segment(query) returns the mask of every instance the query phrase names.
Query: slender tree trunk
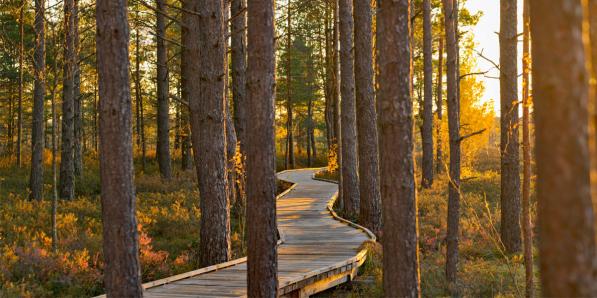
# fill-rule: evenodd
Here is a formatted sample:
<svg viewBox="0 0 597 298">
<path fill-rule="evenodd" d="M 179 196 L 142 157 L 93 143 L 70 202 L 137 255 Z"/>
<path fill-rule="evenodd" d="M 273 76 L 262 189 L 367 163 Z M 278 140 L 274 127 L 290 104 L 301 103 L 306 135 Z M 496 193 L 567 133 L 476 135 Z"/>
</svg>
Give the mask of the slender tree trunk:
<svg viewBox="0 0 597 298">
<path fill-rule="evenodd" d="M 157 42 L 157 98 L 158 105 L 157 112 L 157 157 L 161 176 L 165 179 L 171 179 L 172 175 L 171 164 L 169 134 L 169 78 L 167 61 L 168 55 L 164 37 L 166 33 L 165 24 L 165 18 L 163 14 L 165 10 L 164 0 L 157 0 L 156 24 Z"/>
<path fill-rule="evenodd" d="M 597 290 L 594 272 L 595 248 L 594 212 L 591 200 L 590 163 L 588 136 L 588 117 L 589 77 L 585 65 L 585 54 L 583 42 L 583 16 L 582 1 L 551 1 L 547 7 L 543 1 L 531 0 L 530 13 L 532 36 L 532 55 L 534 110 L 536 145 L 537 184 L 540 266 L 543 296 L 550 297 L 597 297 Z"/>
<path fill-rule="evenodd" d="M 342 156 L 341 171 L 343 184 L 342 199 L 344 203 L 344 212 L 347 217 L 352 218 L 358 214 L 359 210 L 359 185 L 357 165 L 357 144 L 355 90 L 354 64 L 352 48 L 353 44 L 353 31 L 354 27 L 353 18 L 353 6 L 351 0 L 339 0 L 340 42 L 341 91 L 341 152 Z"/>
<path fill-rule="evenodd" d="M 275 190 L 276 189 L 274 156 L 275 155 L 274 120 L 275 77 L 274 6 L 273 0 L 248 0 L 248 57 L 247 80 L 247 107 L 248 115 L 252 115 L 253 119 L 247 123 L 247 197 L 251 208 L 247 208 L 248 246 L 248 297 L 277 297 L 278 282 L 277 269 L 277 242 Z"/>
<path fill-rule="evenodd" d="M 207 266 L 227 261 L 230 257 L 230 216 L 229 203 L 227 195 L 227 177 L 225 109 L 225 84 L 224 80 L 225 70 L 225 54 L 223 4 L 221 0 L 215 1 L 199 0 L 194 3 L 198 13 L 197 25 L 191 24 L 191 38 L 195 38 L 199 41 L 196 48 L 192 47 L 195 62 L 190 64 L 192 74 L 191 82 L 198 82 L 198 89 L 191 84 L 193 88 L 189 90 L 191 113 L 191 126 L 193 137 L 193 146 L 201 199 L 200 206 L 202 211 L 200 237 L 200 266 Z"/>
<path fill-rule="evenodd" d="M 246 103 L 246 30 L 245 30 L 247 22 L 245 9 L 247 8 L 246 0 L 232 0 L 231 7 L 231 14 L 232 18 L 231 27 L 231 46 L 232 88 L 232 94 L 234 113 L 234 126 L 240 146 L 240 151 L 244 156 L 246 149 L 246 127 L 248 119 Z"/>
<path fill-rule="evenodd" d="M 355 71 L 357 124 L 358 134 L 358 156 L 360 199 L 360 222 L 379 236 L 381 229 L 381 202 L 379 178 L 379 157 L 378 146 L 377 117 L 375 103 L 375 94 L 373 82 L 372 10 L 369 1 L 354 0 Z"/>
<path fill-rule="evenodd" d="M 73 38 L 74 46 L 73 69 L 73 104 L 74 116 L 73 121 L 74 135 L 73 152 L 74 172 L 75 176 L 80 177 L 83 169 L 82 146 L 83 138 L 82 108 L 81 85 L 81 76 L 79 62 L 80 64 L 80 49 L 79 26 L 79 0 L 75 0 L 73 10 Z"/>
<path fill-rule="evenodd" d="M 436 102 L 437 116 L 438 122 L 436 128 L 436 172 L 440 174 L 443 170 L 443 166 L 442 139 L 442 135 L 441 131 L 443 116 L 443 53 L 444 47 L 443 38 L 440 34 L 439 39 L 439 44 L 438 49 L 439 53 L 438 58 L 437 88 Z"/>
<path fill-rule="evenodd" d="M 339 175 L 339 201 L 338 206 L 342 211 L 344 208 L 343 194 L 344 190 L 343 183 L 344 185 L 343 176 L 341 175 L 342 163 L 342 151 L 340 105 L 340 81 L 339 83 L 340 67 L 339 59 L 340 57 L 338 47 L 340 41 L 339 6 L 339 0 L 330 0 L 334 2 L 333 11 L 333 40 L 332 45 L 333 49 L 333 87 L 332 91 L 333 103 L 333 112 L 334 138 L 332 143 L 335 145 L 335 154 L 337 159 Z"/>
<path fill-rule="evenodd" d="M 186 0 L 182 2 L 182 8 L 181 41 L 183 47 L 181 50 L 180 68 L 181 72 L 181 97 L 184 102 L 190 102 L 189 90 L 189 86 L 192 82 L 188 79 L 193 75 L 189 73 L 191 69 L 190 64 L 194 54 L 192 53 L 194 39 L 193 41 L 190 32 L 194 17 L 192 13 L 193 9 L 192 1 Z M 185 106 L 181 112 L 183 129 L 182 127 L 182 160 L 181 164 L 183 170 L 189 170 L 192 165 L 190 147 L 190 135 L 191 137 L 189 118 L 189 108 Z"/>
<path fill-rule="evenodd" d="M 52 232 L 52 250 L 56 252 L 58 244 L 57 227 L 57 216 L 58 194 L 57 169 L 57 152 L 58 148 L 57 143 L 57 117 L 55 99 L 56 81 L 57 79 L 55 75 L 54 80 L 55 80 L 53 88 L 51 92 L 52 133 L 51 139 L 52 141 L 52 197 L 51 210 Z M 55 64 L 56 62 L 54 59 L 54 75 L 56 68 Z"/>
<path fill-rule="evenodd" d="M 381 188 L 383 208 L 383 231 L 382 244 L 385 252 L 383 260 L 384 274 L 383 279 L 385 296 L 408 297 L 420 297 L 418 256 L 416 191 L 415 186 L 413 148 L 413 124 L 412 101 L 410 97 L 410 81 L 411 71 L 410 66 L 409 25 L 410 9 L 409 0 L 400 0 L 395 2 L 385 1 L 379 3 L 378 21 L 381 38 L 378 42 L 380 55 L 378 60 L 380 73 L 379 79 L 380 121 L 380 143 L 381 169 Z"/>
<path fill-rule="evenodd" d="M 98 103 L 98 99 L 97 101 L 98 93 L 97 86 L 94 86 L 94 134 L 93 132 L 94 140 L 94 149 L 97 154 L 98 151 Z M 96 77 L 96 82 L 97 80 L 97 75 Z"/>
<path fill-rule="evenodd" d="M 456 23 L 457 7 L 454 0 L 443 0 L 445 23 L 446 46 L 447 56 L 447 85 L 449 144 L 450 155 L 449 168 L 449 188 L 447 230 L 446 271 L 446 276 L 450 292 L 454 295 L 458 294 L 457 283 L 458 248 L 459 238 L 460 200 L 460 135 L 459 131 L 460 125 L 460 104 L 458 94 L 459 85 L 458 74 L 458 51 L 456 29 Z"/>
<path fill-rule="evenodd" d="M 308 167 L 311 167 L 313 162 L 312 157 L 312 145 L 311 140 L 312 140 L 313 110 L 313 102 L 312 98 L 308 98 L 307 111 L 307 115 L 306 136 L 306 143 L 308 162 Z"/>
<path fill-rule="evenodd" d="M 43 161 L 44 139 L 44 111 L 45 87 L 45 29 L 44 31 L 45 4 L 45 0 L 35 0 L 35 25 L 36 43 L 34 53 L 34 88 L 32 130 L 32 146 L 30 181 L 30 199 L 39 201 L 43 199 Z"/>
<path fill-rule="evenodd" d="M 292 87 L 291 57 L 292 51 L 292 33 L 291 12 L 290 1 L 287 7 L 288 12 L 287 15 L 287 49 L 286 47 L 287 54 L 287 72 L 286 76 L 287 94 L 287 154 L 286 169 L 290 169 L 295 168 L 294 142 L 293 129 L 293 115 L 292 92 L 291 93 Z"/>
<path fill-rule="evenodd" d="M 9 117 L 7 135 L 9 152 L 13 154 L 14 147 L 13 149 L 14 141 L 14 89 L 13 84 L 9 84 Z"/>
<path fill-rule="evenodd" d="M 501 136 L 500 141 L 501 157 L 501 240 L 507 252 L 512 253 L 519 252 L 521 248 L 520 214 L 521 210 L 520 195 L 519 137 L 518 128 L 518 106 L 517 59 L 517 0 L 500 0 L 500 77 L 500 126 Z"/>
<path fill-rule="evenodd" d="M 24 13 L 26 2 L 22 0 L 20 5 L 19 28 L 19 84 L 18 97 L 17 120 L 17 139 L 16 160 L 16 164 L 19 169 L 22 165 L 22 136 L 23 124 L 22 126 L 23 119 L 22 115 L 23 109 L 22 107 L 24 86 L 24 43 Z"/>
<path fill-rule="evenodd" d="M 232 99 L 230 95 L 230 77 L 228 63 L 229 59 L 228 52 L 226 52 L 224 68 L 224 86 L 225 93 L 224 97 L 225 103 L 225 122 L 226 130 L 226 151 L 228 178 L 227 182 L 228 200 L 230 205 L 237 203 L 236 180 L 237 180 L 235 159 L 237 147 L 237 137 L 233 120 L 231 103 Z M 231 7 L 231 3 L 225 1 L 223 2 L 224 8 L 224 36 L 229 36 L 230 34 L 229 26 L 227 26 L 228 20 L 230 20 Z M 223 41 L 228 48 L 228 40 L 227 38 Z"/>
<path fill-rule="evenodd" d="M 422 163 L 422 181 L 421 186 L 428 189 L 433 183 L 433 93 L 433 81 L 432 52 L 432 39 L 431 16 L 431 0 L 423 0 L 423 27 L 424 35 L 423 40 L 424 72 L 424 80 L 423 121 L 421 136 L 422 135 L 423 152 Z"/>
<path fill-rule="evenodd" d="M 593 128 L 592 133 L 593 147 L 591 152 L 593 169 L 592 172 L 592 183 L 593 189 L 592 193 L 593 199 L 593 206 L 594 210 L 597 210 L 597 1 L 593 0 L 588 0 L 588 7 L 589 13 L 584 15 L 589 17 L 589 23 L 591 46 L 592 76 L 593 80 L 589 81 L 592 83 L 591 90 L 593 108 L 592 121 Z M 597 216 L 595 216 L 596 222 L 595 227 L 597 227 Z"/>
<path fill-rule="evenodd" d="M 523 123 L 522 121 L 523 133 L 523 172 L 522 195 L 522 222 L 524 233 L 523 232 L 524 256 L 525 273 L 526 289 L 525 296 L 529 298 L 534 296 L 533 265 L 533 252 L 532 231 L 530 205 L 531 177 L 531 161 L 530 118 L 530 88 L 529 84 L 530 66 L 530 29 L 529 0 L 524 0 L 523 9 L 523 51 L 522 64 L 523 70 L 522 87 Z"/>
<path fill-rule="evenodd" d="M 74 199 L 74 193 L 74 126 L 74 66 L 75 60 L 74 37 L 74 0 L 64 0 L 64 11 L 65 15 L 64 24 L 65 39 L 64 56 L 63 85 L 62 120 L 62 144 L 60 170 L 60 197 L 64 199 Z"/>
<path fill-rule="evenodd" d="M 145 171 L 146 165 L 146 151 L 144 131 L 143 106 L 143 97 L 141 85 L 140 62 L 141 59 L 140 54 L 140 33 L 139 28 L 140 24 L 136 24 L 135 33 L 135 90 L 136 102 L 138 106 L 137 115 L 137 132 L 138 136 L 139 146 L 141 146 L 142 160 L 142 170 Z M 138 11 L 136 11 L 135 14 L 136 18 L 135 19 L 137 23 L 139 19 Z"/>
<path fill-rule="evenodd" d="M 142 297 L 140 269 L 138 254 L 139 247 L 135 211 L 135 195 L 132 147 L 132 134 L 128 47 L 129 35 L 126 0 L 97 0 L 96 23 L 97 33 L 96 38 L 100 104 L 100 162 L 102 214 L 103 224 L 103 244 L 105 265 L 104 281 L 107 297 Z"/>
</svg>

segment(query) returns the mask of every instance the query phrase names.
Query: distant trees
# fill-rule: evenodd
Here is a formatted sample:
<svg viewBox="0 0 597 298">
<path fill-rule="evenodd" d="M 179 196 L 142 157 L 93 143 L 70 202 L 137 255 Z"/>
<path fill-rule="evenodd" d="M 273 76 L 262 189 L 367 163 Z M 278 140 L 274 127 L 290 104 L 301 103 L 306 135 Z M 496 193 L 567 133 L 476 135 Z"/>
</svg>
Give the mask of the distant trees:
<svg viewBox="0 0 597 298">
<path fill-rule="evenodd" d="M 500 32 L 499 36 L 500 46 L 500 144 L 501 170 L 501 190 L 500 194 L 501 210 L 501 240 L 507 252 L 513 253 L 521 251 L 521 235 L 520 222 L 521 206 L 520 197 L 519 134 L 518 129 L 519 123 L 518 104 L 517 41 L 517 0 L 500 0 Z"/>
<path fill-rule="evenodd" d="M 32 135 L 31 144 L 32 152 L 31 156 L 30 189 L 30 199 L 39 200 L 43 199 L 43 161 L 44 139 L 44 114 L 46 73 L 45 72 L 45 24 L 44 20 L 45 16 L 45 0 L 35 0 L 35 25 L 36 43 L 34 53 L 34 74 L 35 80 L 34 87 L 32 125 Z"/>
<path fill-rule="evenodd" d="M 227 261 L 230 257 L 230 204 L 228 200 L 226 143 L 225 112 L 225 86 L 224 82 L 226 46 L 224 42 L 224 25 L 223 4 L 221 0 L 215 1 L 199 0 L 197 4 L 198 19 L 197 26 L 190 28 L 192 36 L 198 40 L 198 51 L 193 53 L 193 59 L 190 63 L 193 75 L 190 79 L 197 84 L 199 88 L 193 88 L 190 94 L 191 124 L 195 162 L 199 183 L 201 215 L 200 248 L 200 266 L 207 266 Z"/>
<path fill-rule="evenodd" d="M 247 204 L 252 207 L 247 208 L 248 246 L 248 273 L 247 280 L 249 297 L 277 297 L 278 284 L 277 267 L 276 207 L 275 196 L 276 189 L 274 160 L 275 148 L 274 127 L 275 57 L 274 4 L 272 0 L 248 0 L 248 9 L 247 13 L 248 21 L 247 113 L 254 118 L 246 124 L 247 130 Z"/>
<path fill-rule="evenodd" d="M 346 216 L 350 218 L 355 217 L 359 211 L 359 197 L 360 197 L 357 167 L 358 160 L 357 151 L 357 141 L 356 118 L 354 64 L 353 45 L 353 33 L 354 29 L 353 12 L 353 4 L 351 0 L 339 0 L 338 4 L 339 10 L 340 60 L 340 90 L 341 94 L 340 109 L 340 150 L 341 184 L 342 189 L 341 194 L 341 199 L 343 203 L 343 210 Z"/>
<path fill-rule="evenodd" d="M 417 221 L 413 150 L 413 126 L 412 101 L 410 95 L 410 81 L 409 10 L 410 4 L 408 0 L 398 1 L 381 1 L 379 9 L 378 20 L 380 35 L 385 38 L 378 40 L 379 50 L 379 91 L 378 95 L 379 105 L 380 148 L 381 172 L 381 189 L 383 213 L 383 231 L 382 244 L 384 248 L 383 266 L 384 270 L 383 282 L 385 294 L 403 297 L 420 297 L 418 254 Z"/>
<path fill-rule="evenodd" d="M 535 130 L 536 141 L 537 187 L 540 263 L 542 287 L 542 295 L 557 297 L 588 297 L 597 295 L 594 271 L 595 249 L 595 216 L 591 199 L 590 158 L 588 137 L 589 77 L 586 67 L 585 54 L 583 42 L 583 1 L 551 1 L 547 7 L 543 1 L 530 0 L 530 15 L 532 35 L 532 58 Z"/>
<path fill-rule="evenodd" d="M 142 291 L 138 253 L 139 248 L 135 210 L 135 195 L 132 148 L 131 101 L 130 97 L 128 48 L 129 36 L 126 1 L 97 0 L 96 23 L 97 65 L 99 81 L 100 110 L 100 165 L 104 260 L 105 264 L 104 281 L 107 297 L 143 297 Z"/>
</svg>

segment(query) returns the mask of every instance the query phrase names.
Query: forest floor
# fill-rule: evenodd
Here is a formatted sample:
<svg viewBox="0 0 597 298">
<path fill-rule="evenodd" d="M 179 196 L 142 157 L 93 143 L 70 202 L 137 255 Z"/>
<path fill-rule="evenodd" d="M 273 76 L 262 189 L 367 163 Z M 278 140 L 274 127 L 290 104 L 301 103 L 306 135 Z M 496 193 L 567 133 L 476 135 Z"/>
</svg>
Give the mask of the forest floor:
<svg viewBox="0 0 597 298">
<path fill-rule="evenodd" d="M 460 249 L 459 280 L 458 285 L 462 297 L 524 297 L 525 275 L 522 254 L 507 255 L 502 246 L 499 235 L 499 225 L 500 211 L 499 207 L 500 193 L 499 160 L 491 157 L 476 164 L 463 168 L 462 176 L 461 219 Z M 422 296 L 427 297 L 449 296 L 444 270 L 446 242 L 447 191 L 448 179 L 446 173 L 436 175 L 432 188 L 420 190 L 418 194 L 420 271 Z M 382 259 L 383 253 L 380 243 L 370 246 L 367 262 L 360 268 L 360 276 L 351 284 L 345 284 L 317 295 L 317 297 L 382 297 Z M 321 178 L 337 180 L 337 174 L 325 172 L 320 174 Z M 534 279 L 538 281 L 538 273 Z M 536 294 L 541 289 L 536 288 Z"/>
<path fill-rule="evenodd" d="M 0 297 L 83 297 L 102 293 L 101 218 L 99 179 L 97 161 L 92 158 L 86 159 L 84 173 L 76 182 L 77 197 L 71 201 L 59 200 L 57 221 L 58 249 L 53 252 L 51 244 L 51 168 L 46 154 L 45 185 L 45 199 L 40 202 L 27 200 L 27 191 L 29 170 L 27 164 L 18 170 L 11 159 L 0 159 Z M 140 171 L 142 165 L 136 164 L 137 215 L 140 235 L 140 258 L 145 282 L 198 268 L 195 247 L 198 247 L 200 214 L 195 171 L 180 171 L 178 161 L 173 161 L 174 179 L 165 183 L 159 176 L 156 164 L 149 162 L 145 171 Z M 523 259 L 521 255 L 505 255 L 499 241 L 499 159 L 485 158 L 482 163 L 463 168 L 459 285 L 463 296 L 522 296 L 524 292 L 524 278 Z M 444 274 L 445 240 L 447 204 L 447 178 L 444 173 L 436 177 L 432 188 L 419 191 L 418 199 L 422 297 L 448 296 Z M 382 259 L 381 245 L 372 246 L 358 282 L 343 285 L 318 295 L 320 297 L 381 297 Z M 245 219 L 237 210 L 231 209 L 233 258 L 245 256 L 243 225 Z M 298 157 L 297 166 L 306 166 L 306 161 Z M 334 174 L 324 173 L 325 178 L 335 179 Z M 319 159 L 312 166 L 320 166 L 325 162 Z M 278 169 L 283 167 L 282 158 L 278 158 Z M 288 186 L 280 185 L 279 191 Z"/>
</svg>

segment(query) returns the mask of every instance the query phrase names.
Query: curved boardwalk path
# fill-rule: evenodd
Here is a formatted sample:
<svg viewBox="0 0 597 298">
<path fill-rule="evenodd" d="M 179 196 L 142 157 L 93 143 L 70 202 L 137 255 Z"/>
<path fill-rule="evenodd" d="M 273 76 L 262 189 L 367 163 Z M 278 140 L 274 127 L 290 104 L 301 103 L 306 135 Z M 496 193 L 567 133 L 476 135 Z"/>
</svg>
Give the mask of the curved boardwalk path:
<svg viewBox="0 0 597 298">
<path fill-rule="evenodd" d="M 357 269 L 365 261 L 366 251 L 362 249 L 362 244 L 373 237 L 369 232 L 355 225 L 334 218 L 328 207 L 337 196 L 338 188 L 337 184 L 311 179 L 318 169 L 304 169 L 278 173 L 278 178 L 294 183 L 294 187 L 277 198 L 277 218 L 281 239 L 278 252 L 279 295 L 289 297 L 306 297 L 347 281 L 356 275 Z M 205 268 L 150 283 L 144 284 L 145 297 L 246 297 L 247 276 L 246 257 L 234 261 Z"/>
</svg>

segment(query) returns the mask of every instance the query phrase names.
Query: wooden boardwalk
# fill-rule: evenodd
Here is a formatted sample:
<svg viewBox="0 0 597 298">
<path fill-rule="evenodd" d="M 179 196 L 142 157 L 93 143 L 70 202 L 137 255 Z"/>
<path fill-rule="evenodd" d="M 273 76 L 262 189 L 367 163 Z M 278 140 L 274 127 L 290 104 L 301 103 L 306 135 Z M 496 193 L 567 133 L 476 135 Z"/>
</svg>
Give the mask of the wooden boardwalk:
<svg viewBox="0 0 597 298">
<path fill-rule="evenodd" d="M 304 169 L 278 173 L 278 178 L 295 184 L 292 188 L 277 198 L 277 218 L 281 239 L 278 249 L 278 267 L 280 295 L 287 297 L 306 297 L 347 281 L 355 276 L 358 268 L 365 260 L 366 252 L 362 247 L 363 242 L 376 239 L 368 230 L 337 218 L 330 207 L 337 196 L 338 186 L 333 183 L 311 179 L 318 169 Z M 169 297 L 246 297 L 247 275 L 246 258 L 236 260 L 144 284 L 146 297 L 164 298 Z"/>
</svg>

